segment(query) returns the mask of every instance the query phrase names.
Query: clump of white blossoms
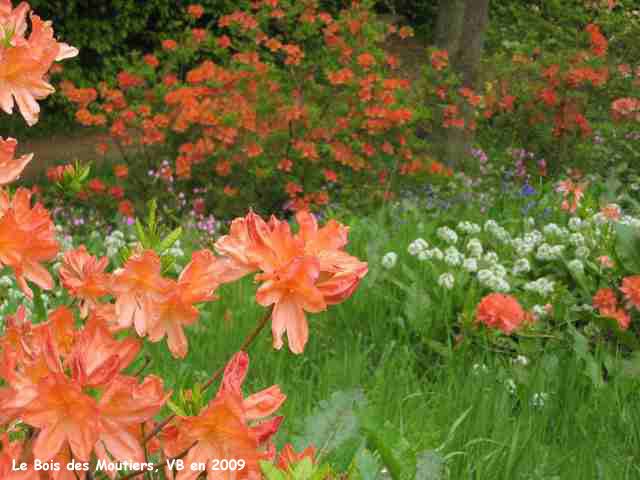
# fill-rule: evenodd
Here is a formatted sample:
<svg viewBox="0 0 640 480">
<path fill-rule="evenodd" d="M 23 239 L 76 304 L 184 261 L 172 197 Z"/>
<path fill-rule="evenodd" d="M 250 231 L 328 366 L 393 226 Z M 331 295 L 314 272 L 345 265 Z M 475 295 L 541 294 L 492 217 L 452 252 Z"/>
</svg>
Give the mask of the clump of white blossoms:
<svg viewBox="0 0 640 480">
<path fill-rule="evenodd" d="M 393 268 L 396 264 L 397 263 L 398 255 L 394 252 L 387 252 L 382 258 L 381 263 L 384 268 L 389 269 Z"/>
<path fill-rule="evenodd" d="M 408 247 L 408 253 L 413 256 L 416 256 L 423 252 L 427 250 L 429 246 L 427 242 L 422 238 L 418 238 L 410 243 Z"/>
<path fill-rule="evenodd" d="M 444 259 L 445 263 L 451 266 L 457 266 L 461 264 L 464 258 L 464 257 L 454 246 L 450 246 L 445 250 L 444 255 Z"/>
<path fill-rule="evenodd" d="M 554 286 L 554 282 L 544 277 L 542 277 L 537 280 L 530 282 L 526 283 L 523 288 L 527 291 L 533 292 L 545 297 L 549 295 L 553 292 Z"/>
<path fill-rule="evenodd" d="M 542 243 L 538 248 L 535 255 L 538 260 L 555 260 L 561 257 L 565 247 L 565 245 L 558 245 L 552 246 L 546 243 Z"/>
<path fill-rule="evenodd" d="M 481 227 L 477 224 L 467 221 L 461 221 L 463 222 L 459 222 L 456 228 L 460 231 L 469 234 L 477 234 L 481 232 Z"/>
<path fill-rule="evenodd" d="M 511 361 L 512 364 L 518 364 L 523 366 L 527 366 L 530 362 L 530 360 L 525 356 L 523 355 L 519 355 L 514 358 Z"/>
<path fill-rule="evenodd" d="M 462 265 L 462 268 L 468 272 L 475 272 L 478 270 L 478 266 L 477 261 L 475 258 L 465 258 Z"/>
<path fill-rule="evenodd" d="M 452 289 L 454 285 L 454 277 L 452 273 L 447 272 L 442 274 L 441 274 L 438 279 L 438 285 L 447 289 Z"/>
<path fill-rule="evenodd" d="M 491 265 L 495 264 L 498 262 L 499 258 L 496 252 L 490 251 L 484 255 L 484 261 L 490 264 Z"/>
<path fill-rule="evenodd" d="M 582 220 L 578 217 L 571 217 L 569 220 L 568 225 L 569 229 L 575 232 L 579 230 L 580 230 L 583 225 L 583 224 Z"/>
<path fill-rule="evenodd" d="M 480 284 L 494 291 L 504 293 L 508 293 L 510 290 L 510 286 L 506 279 L 495 274 L 492 270 L 488 269 L 483 269 L 478 271 L 477 276 L 478 280 Z"/>
<path fill-rule="evenodd" d="M 437 247 L 432 248 L 434 249 L 427 250 L 419 254 L 418 257 L 421 260 L 431 259 L 434 258 L 438 260 L 442 260 L 444 256 L 443 252 Z"/>
<path fill-rule="evenodd" d="M 581 246 L 585 244 L 585 240 L 583 235 L 580 233 L 572 233 L 569 238 L 569 243 L 574 246 L 576 247 Z"/>
<path fill-rule="evenodd" d="M 582 261 L 578 259 L 573 259 L 567 263 L 567 267 L 568 267 L 570 271 L 580 274 L 584 272 L 584 265 Z"/>
<path fill-rule="evenodd" d="M 507 272 L 506 268 L 502 265 L 498 263 L 496 263 L 491 266 L 491 270 L 495 275 L 496 276 L 500 278 L 504 278 L 506 276 Z"/>
<path fill-rule="evenodd" d="M 548 314 L 548 310 L 542 305 L 537 304 L 532 307 L 532 311 L 535 316 L 539 318 L 543 318 L 547 316 Z"/>
<path fill-rule="evenodd" d="M 473 238 L 468 241 L 467 246 L 467 250 L 469 251 L 469 255 L 474 258 L 478 259 L 482 257 L 483 252 L 483 248 L 480 240 L 476 238 Z"/>
<path fill-rule="evenodd" d="M 458 239 L 458 236 L 456 232 L 448 227 L 444 226 L 437 229 L 437 236 L 441 239 L 448 243 L 453 244 L 457 243 Z"/>
<path fill-rule="evenodd" d="M 517 260 L 516 261 L 513 266 L 512 271 L 514 275 L 518 275 L 522 273 L 526 273 L 530 272 L 531 269 L 529 261 L 527 258 L 521 258 Z"/>
<path fill-rule="evenodd" d="M 533 407 L 540 408 L 544 407 L 545 403 L 546 402 L 548 398 L 548 394 L 545 392 L 541 392 L 537 393 L 534 393 L 531 400 L 531 404 Z"/>
<path fill-rule="evenodd" d="M 543 227 L 543 231 L 546 236 L 562 236 L 562 230 L 557 224 L 553 223 L 549 223 Z"/>
<path fill-rule="evenodd" d="M 121 248 L 125 245 L 124 234 L 119 230 L 114 230 L 104 239 L 104 244 L 107 249 L 107 257 L 114 257 Z"/>
</svg>

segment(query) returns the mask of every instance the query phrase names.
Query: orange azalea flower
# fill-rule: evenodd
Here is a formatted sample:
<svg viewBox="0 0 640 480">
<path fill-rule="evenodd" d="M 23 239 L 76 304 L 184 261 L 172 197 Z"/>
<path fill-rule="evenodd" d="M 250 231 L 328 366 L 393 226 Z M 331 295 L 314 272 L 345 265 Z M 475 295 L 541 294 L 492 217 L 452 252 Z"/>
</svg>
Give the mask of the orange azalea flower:
<svg viewBox="0 0 640 480">
<path fill-rule="evenodd" d="M 628 329 L 631 320 L 629 314 L 625 310 L 613 308 L 614 309 L 603 309 L 599 312 L 602 316 L 611 318 L 615 319 L 620 329 L 624 330 Z"/>
<path fill-rule="evenodd" d="M 0 185 L 5 185 L 12 182 L 19 177 L 25 167 L 33 157 L 33 153 L 23 155 L 19 158 L 14 159 L 14 155 L 17 144 L 16 138 L 8 138 L 4 140 L 0 136 Z"/>
<path fill-rule="evenodd" d="M 495 328 L 499 329 L 508 335 L 533 319 L 531 315 L 524 311 L 516 299 L 511 296 L 498 293 L 493 293 L 484 297 L 477 306 L 476 313 L 476 321 L 482 323 L 491 328 Z"/>
<path fill-rule="evenodd" d="M 204 462 L 207 466 L 207 480 L 231 479 L 242 480 L 242 479 L 259 480 L 261 476 L 259 460 L 269 460 L 270 454 L 265 450 L 284 417 L 275 417 L 249 427 L 248 422 L 272 415 L 287 398 L 276 385 L 243 399 L 241 388 L 248 366 L 248 354 L 239 351 L 230 361 L 225 369 L 222 385 L 216 396 L 206 408 L 196 417 L 178 417 L 178 422 L 175 443 L 183 445 L 194 445 L 185 456 L 184 463 L 190 465 L 195 462 Z M 245 461 L 243 470 L 221 472 L 212 470 L 211 458 L 241 459 Z M 194 480 L 202 473 L 185 468 L 177 473 L 176 480 Z M 168 455 L 174 453 L 175 447 Z"/>
<path fill-rule="evenodd" d="M 140 384 L 135 377 L 120 375 L 115 378 L 103 392 L 98 403 L 100 430 L 100 435 L 96 450 L 97 457 L 108 463 L 113 461 L 111 457 L 124 462 L 145 462 L 145 454 L 139 440 L 134 433 L 136 427 L 152 418 L 157 414 L 172 393 L 163 393 L 163 383 L 160 378 L 152 375 L 148 376 Z"/>
<path fill-rule="evenodd" d="M 593 297 L 592 302 L 593 306 L 600 310 L 613 310 L 617 307 L 618 303 L 616 296 L 612 289 L 608 288 L 600 288 Z"/>
<path fill-rule="evenodd" d="M 12 13 L 10 1 L 4 0 L 2 6 L 3 15 L 0 19 L 0 24 L 5 34 L 17 27 L 10 38 L 3 39 L 10 44 L 2 48 L 2 55 L 0 59 L 0 108 L 10 115 L 15 102 L 30 127 L 37 122 L 40 108 L 36 100 L 45 98 L 55 90 L 44 78 L 44 77 L 54 61 L 58 61 L 75 56 L 79 53 L 77 49 L 56 41 L 49 22 L 43 22 L 39 16 L 30 14 L 31 32 L 28 39 L 22 38 L 26 28 L 25 17 L 28 9 L 23 2 Z"/>
<path fill-rule="evenodd" d="M 623 293 L 627 302 L 628 307 L 634 306 L 635 308 L 640 310 L 640 275 L 636 275 L 634 276 L 629 276 L 624 278 L 620 289 Z"/>
<path fill-rule="evenodd" d="M 213 291 L 218 285 L 221 277 L 226 267 L 225 262 L 214 257 L 213 253 L 207 250 L 202 250 L 193 253 L 191 261 L 182 272 L 177 282 L 171 281 L 170 294 L 157 304 L 157 318 L 148 329 L 149 341 L 156 342 L 167 336 L 169 349 L 175 358 L 183 358 L 187 355 L 188 345 L 182 327 L 184 325 L 193 325 L 197 320 L 200 312 L 192 304 L 214 300 Z"/>
<path fill-rule="evenodd" d="M 69 381 L 65 376 L 59 373 L 52 373 L 38 384 L 38 395 L 27 407 L 21 418 L 25 423 L 41 429 L 34 443 L 33 452 L 35 457 L 43 462 L 50 460 L 62 449 L 64 444 L 68 442 L 75 458 L 80 461 L 89 461 L 91 453 L 99 437 L 98 407 L 95 399 L 84 393 L 78 385 Z"/>
<path fill-rule="evenodd" d="M 159 302 L 164 300 L 173 284 L 161 275 L 161 260 L 153 250 L 146 250 L 131 256 L 124 266 L 113 273 L 112 293 L 116 296 L 116 311 L 121 327 L 127 327 L 134 325 L 138 335 L 144 336 L 156 319 L 156 309 Z"/>
<path fill-rule="evenodd" d="M 75 368 L 74 375 L 76 383 L 84 386 L 95 387 L 109 384 L 117 374 L 130 365 L 139 353 L 141 346 L 140 340 L 130 336 L 120 340 L 115 340 L 105 325 L 97 317 L 92 316 L 83 328 L 77 335 L 71 361 Z"/>
<path fill-rule="evenodd" d="M 28 297 L 32 299 L 33 293 L 26 283 L 26 279 L 35 283 L 41 288 L 49 290 L 53 288 L 53 280 L 50 274 L 40 263 L 54 259 L 58 252 L 58 244 L 55 238 L 55 229 L 47 211 L 40 203 L 31 208 L 30 203 L 32 192 L 24 188 L 19 188 L 11 200 L 6 192 L 0 192 L 0 263 L 12 268 L 19 286 Z"/>
</svg>

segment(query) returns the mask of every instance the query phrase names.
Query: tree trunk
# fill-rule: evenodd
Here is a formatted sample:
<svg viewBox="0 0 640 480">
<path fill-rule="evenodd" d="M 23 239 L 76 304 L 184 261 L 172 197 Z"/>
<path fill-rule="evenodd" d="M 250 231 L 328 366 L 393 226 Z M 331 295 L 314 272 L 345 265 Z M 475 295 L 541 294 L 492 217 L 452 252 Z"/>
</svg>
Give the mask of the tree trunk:
<svg viewBox="0 0 640 480">
<path fill-rule="evenodd" d="M 489 20 L 489 0 L 441 0 L 435 36 L 436 46 L 448 50 L 451 66 L 460 75 L 463 86 L 478 90 L 480 62 L 484 46 L 485 35 Z M 468 173 L 472 173 L 475 169 L 469 154 L 474 135 L 468 131 L 455 128 L 441 129 L 440 135 L 441 143 L 438 154 L 447 165 L 455 169 L 462 169 Z M 473 119 L 472 112 L 468 109 L 463 115 L 467 126 Z"/>
</svg>

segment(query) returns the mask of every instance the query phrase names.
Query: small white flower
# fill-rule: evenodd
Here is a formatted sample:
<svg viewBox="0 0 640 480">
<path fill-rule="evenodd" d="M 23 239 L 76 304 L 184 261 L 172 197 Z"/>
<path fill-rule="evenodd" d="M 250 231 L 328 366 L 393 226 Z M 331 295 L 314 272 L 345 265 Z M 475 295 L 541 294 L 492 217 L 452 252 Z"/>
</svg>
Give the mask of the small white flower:
<svg viewBox="0 0 640 480">
<path fill-rule="evenodd" d="M 437 236 L 446 242 L 451 244 L 455 244 L 458 240 L 458 236 L 456 232 L 448 227 L 444 226 L 437 229 Z"/>
<path fill-rule="evenodd" d="M 582 261 L 578 259 L 574 259 L 570 261 L 569 261 L 567 265 L 569 269 L 570 270 L 575 273 L 583 273 L 584 271 L 584 266 Z"/>
<path fill-rule="evenodd" d="M 530 363 L 529 358 L 523 355 L 519 355 L 513 359 L 512 360 L 512 364 L 518 364 L 523 366 L 527 366 Z"/>
<path fill-rule="evenodd" d="M 557 235 L 557 236 L 561 235 L 561 230 L 559 226 L 558 228 L 558 225 L 554 223 L 548 223 L 543 229 L 543 231 L 546 236 L 550 236 Z"/>
<path fill-rule="evenodd" d="M 475 375 L 478 375 L 489 372 L 489 368 L 484 363 L 482 364 L 475 363 L 472 367 L 472 370 Z"/>
<path fill-rule="evenodd" d="M 485 286 L 489 287 L 493 282 L 495 278 L 495 277 L 494 273 L 490 270 L 487 269 L 483 269 L 478 271 L 477 276 L 480 283 Z"/>
<path fill-rule="evenodd" d="M 573 232 L 580 230 L 580 229 L 582 225 L 582 220 L 578 217 L 571 217 L 569 220 L 568 225 L 570 230 L 575 231 Z"/>
<path fill-rule="evenodd" d="M 428 244 L 424 239 L 420 238 L 419 238 L 411 242 L 411 243 L 408 247 L 408 253 L 413 256 L 417 255 L 421 252 L 427 249 L 428 249 Z"/>
<path fill-rule="evenodd" d="M 570 235 L 569 239 L 569 243 L 577 247 L 583 245 L 584 245 L 585 241 L 584 236 L 580 233 L 574 233 Z"/>
<path fill-rule="evenodd" d="M 492 220 L 494 219 L 490 219 L 486 221 L 484 225 L 484 230 L 489 232 L 495 230 L 493 229 L 499 228 L 499 226 L 496 221 Z"/>
<path fill-rule="evenodd" d="M 512 271 L 514 275 L 518 275 L 522 273 L 528 273 L 531 269 L 529 261 L 527 258 L 520 258 L 514 263 Z"/>
<path fill-rule="evenodd" d="M 515 394 L 517 389 L 515 382 L 513 379 L 510 378 L 505 381 L 505 386 L 509 392 L 511 394 Z"/>
<path fill-rule="evenodd" d="M 457 266 L 461 264 L 463 257 L 460 253 L 454 246 L 450 246 L 445 250 L 444 255 L 444 260 L 448 265 L 453 266 Z"/>
<path fill-rule="evenodd" d="M 425 261 L 431 258 L 432 258 L 431 253 L 429 250 L 423 250 L 425 251 L 420 251 L 417 255 L 418 260 L 423 261 Z"/>
<path fill-rule="evenodd" d="M 530 226 L 534 226 L 535 224 L 535 219 L 532 217 L 528 217 L 526 220 L 527 225 Z"/>
<path fill-rule="evenodd" d="M 454 285 L 454 275 L 448 272 L 440 275 L 438 279 L 438 285 L 447 289 L 452 289 Z"/>
<path fill-rule="evenodd" d="M 463 269 L 464 269 L 469 272 L 473 272 L 477 271 L 478 267 L 476 258 L 465 258 L 462 265 Z"/>
<path fill-rule="evenodd" d="M 477 258 L 481 258 L 483 253 L 483 248 L 481 243 L 479 239 L 475 238 L 471 238 L 467 244 L 467 250 L 468 250 L 471 257 Z"/>
<path fill-rule="evenodd" d="M 540 392 L 538 393 L 534 393 L 532 397 L 531 402 L 532 406 L 538 408 L 542 408 L 548 398 L 548 394 L 544 392 Z"/>
<path fill-rule="evenodd" d="M 430 253 L 432 257 L 437 259 L 438 260 L 442 260 L 444 256 L 443 252 L 438 248 L 436 247 L 432 249 L 431 248 Z"/>
<path fill-rule="evenodd" d="M 398 255 L 394 252 L 389 252 L 383 256 L 382 259 L 381 263 L 384 268 L 389 269 L 393 268 L 396 264 L 397 263 Z"/>
<path fill-rule="evenodd" d="M 490 251 L 484 255 L 484 260 L 491 265 L 492 265 L 498 262 L 499 258 L 496 252 Z"/>
<path fill-rule="evenodd" d="M 536 317 L 541 318 L 543 318 L 547 316 L 548 312 L 546 308 L 542 305 L 537 305 L 532 306 L 532 311 Z"/>
<path fill-rule="evenodd" d="M 510 284 L 503 278 L 495 277 L 494 283 L 492 287 L 494 291 L 500 292 L 503 293 L 508 293 L 510 290 Z"/>
</svg>

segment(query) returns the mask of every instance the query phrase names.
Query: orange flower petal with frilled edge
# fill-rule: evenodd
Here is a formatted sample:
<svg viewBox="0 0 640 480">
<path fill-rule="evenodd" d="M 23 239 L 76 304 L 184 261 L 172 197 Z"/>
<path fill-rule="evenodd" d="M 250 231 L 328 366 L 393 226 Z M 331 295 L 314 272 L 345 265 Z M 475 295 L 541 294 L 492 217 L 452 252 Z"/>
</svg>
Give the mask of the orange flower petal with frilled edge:
<svg viewBox="0 0 640 480">
<path fill-rule="evenodd" d="M 25 154 L 18 158 L 14 158 L 15 150 L 18 142 L 13 138 L 8 138 L 4 140 L 0 136 L 0 185 L 5 185 L 12 182 L 19 177 L 26 165 L 30 162 L 33 157 L 33 154 Z"/>
<path fill-rule="evenodd" d="M 71 295 L 81 300 L 81 315 L 84 319 L 88 314 L 89 307 L 96 307 L 99 298 L 109 294 L 110 290 L 110 280 L 109 275 L 105 271 L 108 264 L 108 258 L 103 256 L 100 260 L 88 253 L 85 246 L 81 245 L 79 248 L 67 251 L 63 256 L 63 260 L 58 273 L 64 288 L 68 290 Z"/>
<path fill-rule="evenodd" d="M 72 356 L 78 361 L 86 376 L 84 386 L 92 386 L 107 385 L 117 374 L 130 365 L 137 355 L 141 347 L 141 343 L 139 339 L 132 337 L 127 337 L 121 340 L 114 339 L 112 335 L 104 324 L 97 318 L 92 315 L 77 336 Z"/>
<path fill-rule="evenodd" d="M 98 410 L 96 402 L 93 398 L 83 393 L 79 386 L 70 382 L 63 374 L 52 374 L 38 385 L 38 395 L 27 407 L 21 418 L 24 422 L 40 429 L 33 448 L 34 457 L 44 462 L 54 457 L 62 447 L 65 441 L 69 443 L 75 458 L 81 461 L 88 461 L 99 436 Z"/>
<path fill-rule="evenodd" d="M 123 327 L 134 325 L 138 335 L 144 336 L 149 328 L 155 321 L 157 317 L 156 311 L 157 303 L 163 300 L 173 285 L 170 281 L 161 275 L 161 260 L 153 250 L 146 250 L 129 258 L 124 267 L 114 272 L 112 279 L 112 292 L 116 297 L 116 313 L 119 319 L 119 324 Z"/>
<path fill-rule="evenodd" d="M 132 427 L 145 422 L 157 414 L 171 394 L 163 392 L 163 384 L 161 378 L 150 375 L 140 384 L 136 377 L 122 376 L 116 377 L 105 390 L 99 402 L 101 431 L 100 441 L 111 455 L 120 461 L 139 462 L 144 462 L 144 452 L 138 438 L 134 434 Z"/>
<path fill-rule="evenodd" d="M 19 188 L 10 200 L 5 191 L 0 196 L 0 204 L 3 215 L 0 219 L 0 261 L 14 270 L 18 284 L 25 294 L 31 298 L 33 293 L 25 281 L 30 280 L 45 290 L 53 288 L 53 280 L 50 274 L 39 262 L 54 260 L 58 250 L 58 244 L 55 238 L 55 229 L 48 212 L 42 205 L 37 204 L 32 208 L 30 202 L 32 192 L 23 188 Z"/>
<path fill-rule="evenodd" d="M 310 457 L 313 464 L 315 461 L 316 450 L 313 446 L 308 447 L 299 453 L 295 452 L 291 444 L 287 442 L 283 447 L 278 457 L 278 461 L 277 465 L 280 469 L 285 470 L 304 459 L 306 457 Z"/>
</svg>

